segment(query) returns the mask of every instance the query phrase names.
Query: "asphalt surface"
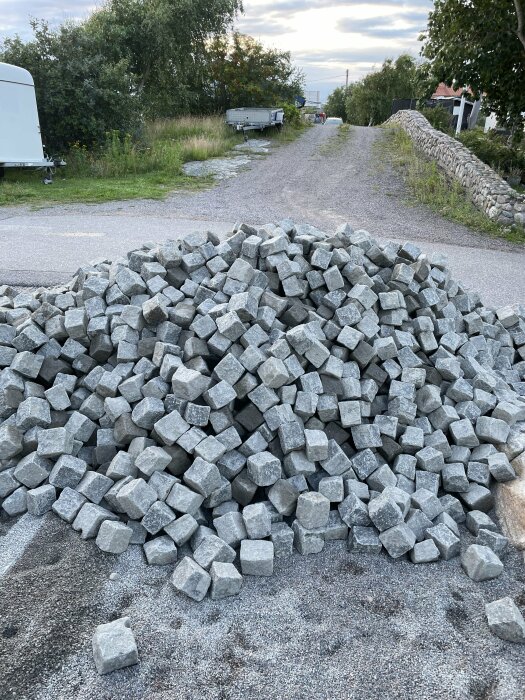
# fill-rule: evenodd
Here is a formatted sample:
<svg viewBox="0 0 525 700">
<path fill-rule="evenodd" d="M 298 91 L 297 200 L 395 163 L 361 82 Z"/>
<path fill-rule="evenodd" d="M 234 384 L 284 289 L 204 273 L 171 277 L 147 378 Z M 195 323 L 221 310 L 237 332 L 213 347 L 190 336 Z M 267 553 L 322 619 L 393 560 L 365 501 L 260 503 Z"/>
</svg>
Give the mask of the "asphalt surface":
<svg viewBox="0 0 525 700">
<path fill-rule="evenodd" d="M 247 578 L 240 595 L 227 601 L 195 603 L 175 593 L 170 582 L 172 567 L 146 567 L 140 547 L 132 547 L 120 558 L 101 553 L 92 541 L 86 541 L 51 513 L 40 519 L 28 515 L 14 521 L 0 515 L 0 700 L 211 700 L 264 699 L 281 700 L 391 700 L 523 700 L 525 681 L 522 646 L 503 642 L 488 632 L 483 604 L 509 594 L 525 610 L 525 571 L 521 553 L 513 551 L 506 556 L 504 574 L 493 582 L 474 583 L 463 573 L 458 560 L 415 566 L 407 560 L 352 554 L 343 543 L 328 544 L 321 554 L 278 561 L 273 578 Z M 331 128 L 317 127 L 237 177 L 203 193 L 174 195 L 164 202 L 130 202 L 91 207 L 62 207 L 35 212 L 3 209 L 0 214 L 0 282 L 32 285 L 65 279 L 80 264 L 92 258 L 118 256 L 142 241 L 176 236 L 201 227 L 224 233 L 239 219 L 262 223 L 288 217 L 331 229 L 346 219 L 380 237 L 416 241 L 426 250 L 448 251 L 453 273 L 481 291 L 487 303 L 498 304 L 524 300 L 523 250 L 477 235 L 420 209 L 405 206 L 403 187 L 388 169 L 379 169 L 372 145 L 383 133 L 359 128 L 342 145 Z M 90 641 L 96 625 L 128 614 L 142 658 L 139 665 L 100 678 L 95 672 Z"/>
<path fill-rule="evenodd" d="M 225 234 L 239 220 L 260 224 L 287 218 L 316 225 L 329 232 L 346 220 L 355 228 L 365 228 L 379 239 L 417 242 L 426 252 L 437 251 L 447 253 L 454 276 L 480 292 L 486 304 L 497 306 L 525 300 L 525 248 L 479 234 L 444 219 L 423 207 L 407 205 L 404 187 L 399 177 L 382 161 L 380 151 L 374 147 L 384 136 L 384 130 L 353 126 L 347 139 L 337 138 L 337 127 L 317 125 L 293 143 L 275 148 L 267 158 L 255 160 L 236 177 L 219 183 L 207 191 L 173 193 L 165 201 L 141 200 L 93 205 L 62 205 L 33 211 L 18 207 L 0 207 L 0 282 L 24 286 L 45 285 L 67 281 L 80 264 L 101 256 L 113 258 L 146 241 L 182 236 L 187 231 L 210 229 Z"/>
</svg>

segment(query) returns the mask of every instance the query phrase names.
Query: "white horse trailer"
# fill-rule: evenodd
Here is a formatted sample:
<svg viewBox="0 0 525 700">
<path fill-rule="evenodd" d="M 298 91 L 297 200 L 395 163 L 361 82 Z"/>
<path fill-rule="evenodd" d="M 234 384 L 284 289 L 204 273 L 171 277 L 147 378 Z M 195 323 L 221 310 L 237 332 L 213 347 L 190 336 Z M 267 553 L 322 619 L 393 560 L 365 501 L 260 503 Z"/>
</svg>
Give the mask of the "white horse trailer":
<svg viewBox="0 0 525 700">
<path fill-rule="evenodd" d="M 65 164 L 45 157 L 42 144 L 34 84 L 31 74 L 25 69 L 0 62 L 0 177 L 4 176 L 4 168 L 40 168 L 45 169 L 46 175 L 44 182 L 48 185 L 52 180 L 51 175 L 55 166 Z"/>
</svg>

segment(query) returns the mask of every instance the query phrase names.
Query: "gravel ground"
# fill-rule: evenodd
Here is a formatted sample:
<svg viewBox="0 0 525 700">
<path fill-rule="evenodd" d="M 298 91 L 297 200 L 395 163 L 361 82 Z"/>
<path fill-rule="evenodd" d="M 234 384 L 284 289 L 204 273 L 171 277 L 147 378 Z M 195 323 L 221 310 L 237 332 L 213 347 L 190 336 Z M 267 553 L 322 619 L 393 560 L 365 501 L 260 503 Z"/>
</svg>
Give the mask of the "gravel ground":
<svg viewBox="0 0 525 700">
<path fill-rule="evenodd" d="M 511 594 L 523 609 L 525 605 L 525 572 L 521 553 L 508 554 L 504 574 L 494 581 L 476 584 L 463 574 L 458 560 L 416 567 L 409 562 L 349 553 L 341 542 L 328 546 L 322 554 L 279 562 L 271 579 L 247 579 L 239 598 L 196 604 L 174 593 L 169 582 L 171 567 L 146 567 L 137 546 L 119 558 L 105 555 L 50 513 L 41 520 L 27 515 L 15 522 L 0 518 L 0 700 L 142 700 L 267 698 L 289 700 L 375 699 L 522 700 L 525 681 L 522 648 L 491 636 L 485 622 L 483 603 Z M 417 207 L 405 207 L 403 186 L 388 169 L 378 169 L 371 148 L 383 131 L 354 128 L 345 144 L 335 141 L 335 129 L 316 126 L 298 140 L 207 192 L 175 194 L 164 202 L 139 201 L 91 206 L 66 206 L 34 212 L 4 208 L 0 213 L 0 283 L 15 271 L 22 285 L 39 273 L 45 281 L 67 277 L 76 264 L 99 255 L 118 255 L 144 239 L 177 235 L 192 223 L 223 232 L 237 219 L 260 223 L 288 217 L 330 229 L 347 220 L 381 238 L 427 242 L 423 249 L 448 251 L 454 273 L 480 289 L 490 304 L 525 300 L 524 251 L 504 242 L 477 235 Z M 140 665 L 101 678 L 95 673 L 90 646 L 95 625 L 129 614 L 142 658 Z M 119 581 L 109 581 L 110 572 L 118 572 Z"/>
<path fill-rule="evenodd" d="M 2 700 L 173 700 L 241 700 L 247 698 L 330 700 L 336 697 L 360 700 L 394 699 L 399 700 L 522 700 L 525 681 L 522 646 L 501 641 L 489 632 L 484 615 L 484 603 L 510 594 L 522 608 L 525 604 L 525 574 L 521 555 L 514 551 L 505 558 L 505 570 L 500 578 L 476 585 L 462 571 L 458 560 L 419 566 L 381 556 L 351 554 L 342 543 L 329 544 L 321 554 L 278 561 L 273 578 L 247 578 L 239 597 L 217 602 L 208 599 L 199 604 L 174 593 L 170 581 L 171 567 L 146 567 L 139 547 L 133 547 L 119 558 L 99 552 L 93 541 L 80 543 L 79 536 L 49 513 L 41 522 L 41 530 L 4 578 L 0 600 L 0 684 Z M 96 625 L 124 615 L 130 616 L 141 659 L 140 665 L 102 677 L 96 675 L 91 653 L 91 637 Z M 24 515 L 25 525 L 31 528 L 36 519 Z M 118 581 L 109 581 L 110 572 L 118 573 Z"/>
</svg>

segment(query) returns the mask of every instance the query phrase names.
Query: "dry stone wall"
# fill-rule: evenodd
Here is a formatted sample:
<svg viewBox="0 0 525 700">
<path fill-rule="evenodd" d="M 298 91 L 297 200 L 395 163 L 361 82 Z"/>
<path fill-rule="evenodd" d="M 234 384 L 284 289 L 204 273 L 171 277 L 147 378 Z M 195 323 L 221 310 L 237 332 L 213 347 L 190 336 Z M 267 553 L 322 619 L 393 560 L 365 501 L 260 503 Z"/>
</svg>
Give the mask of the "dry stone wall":
<svg viewBox="0 0 525 700">
<path fill-rule="evenodd" d="M 401 110 L 387 120 L 386 125 L 401 127 L 411 138 L 417 149 L 434 160 L 445 173 L 459 182 L 468 192 L 473 203 L 491 219 L 500 223 L 508 225 L 525 223 L 525 196 L 521 195 L 512 188 L 491 168 L 474 155 L 471 151 L 454 138 L 433 128 L 422 114 L 414 110 Z"/>
</svg>

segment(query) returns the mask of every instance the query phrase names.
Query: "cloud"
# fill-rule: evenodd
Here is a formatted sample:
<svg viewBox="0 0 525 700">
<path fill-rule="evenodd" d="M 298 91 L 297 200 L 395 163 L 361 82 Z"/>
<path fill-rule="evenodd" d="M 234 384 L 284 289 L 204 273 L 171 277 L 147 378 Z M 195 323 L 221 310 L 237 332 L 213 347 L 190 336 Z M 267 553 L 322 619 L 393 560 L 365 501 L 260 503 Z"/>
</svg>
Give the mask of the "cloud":
<svg viewBox="0 0 525 700">
<path fill-rule="evenodd" d="M 407 17 L 394 15 L 387 18 L 373 18 L 359 19 L 347 17 L 337 21 L 336 26 L 337 31 L 345 33 L 366 35 L 372 39 L 377 38 L 391 38 L 399 40 L 417 38 L 420 32 L 425 29 L 427 22 L 427 13 L 414 13 Z"/>
<path fill-rule="evenodd" d="M 268 36 L 285 34 L 290 32 L 291 30 L 290 26 L 272 18 L 262 19 L 251 17 L 244 17 L 236 24 L 236 28 L 240 30 L 242 33 L 256 36 L 261 35 L 268 35 Z"/>
<path fill-rule="evenodd" d="M 260 2 L 245 3 L 245 8 L 249 13 L 254 12 L 267 15 L 278 16 L 287 16 L 319 9 L 354 8 L 365 9 L 374 13 L 380 12 L 383 7 L 388 13 L 393 8 L 399 13 L 403 14 L 421 10 L 428 12 L 433 9 L 433 0 L 410 0 L 403 2 L 396 0 L 382 0 L 372 3 L 361 0 L 280 0 L 268 1 L 264 0 Z"/>
<path fill-rule="evenodd" d="M 29 22 L 29 18 L 45 19 L 52 27 L 66 20 L 82 19 L 101 3 L 96 0 L 42 0 L 0 0 L 0 35 L 6 36 L 18 33 L 27 38 L 31 33 Z"/>
</svg>

